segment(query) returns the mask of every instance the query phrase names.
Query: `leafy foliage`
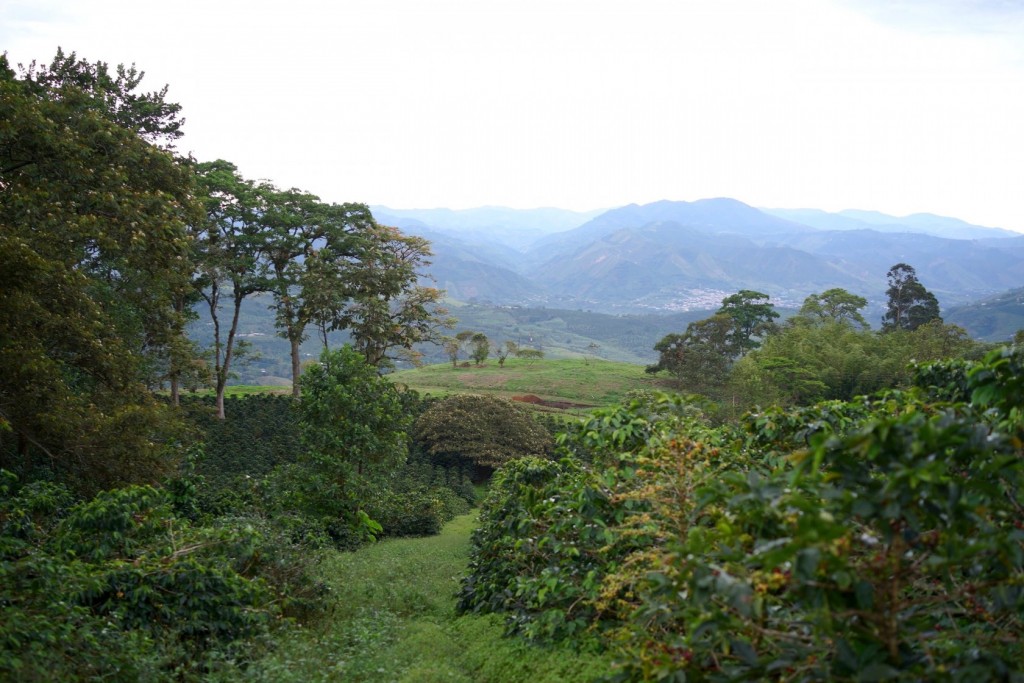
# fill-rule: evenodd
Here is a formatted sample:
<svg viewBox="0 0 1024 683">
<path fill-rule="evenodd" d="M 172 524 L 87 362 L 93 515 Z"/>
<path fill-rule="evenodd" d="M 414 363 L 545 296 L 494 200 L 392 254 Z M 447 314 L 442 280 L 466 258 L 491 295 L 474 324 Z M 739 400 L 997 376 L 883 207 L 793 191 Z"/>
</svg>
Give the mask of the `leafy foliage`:
<svg viewBox="0 0 1024 683">
<path fill-rule="evenodd" d="M 392 363 L 399 355 L 417 360 L 413 346 L 422 343 L 443 343 L 441 330 L 453 327 L 455 320 L 447 317 L 447 310 L 440 305 L 443 294 L 442 290 L 417 284 L 431 254 L 428 242 L 422 238 L 403 234 L 396 228 L 371 224 L 357 259 L 344 270 L 344 285 L 329 309 L 321 314 L 329 329 L 347 329 L 354 346 L 372 366 L 381 367 Z"/>
<path fill-rule="evenodd" d="M 265 253 L 271 272 L 270 290 L 274 296 L 275 324 L 280 335 L 290 342 L 293 397 L 300 396 L 300 343 L 306 339 L 306 328 L 310 323 L 327 316 L 336 298 L 350 289 L 346 281 L 345 273 L 371 230 L 373 220 L 368 208 L 362 204 L 324 204 L 318 197 L 295 189 L 281 191 L 270 185 L 263 185 L 268 204 L 261 218 L 268 229 L 265 234 L 269 243 Z"/>
<path fill-rule="evenodd" d="M 820 294 L 812 294 L 806 298 L 797 315 L 812 324 L 822 324 L 837 323 L 846 324 L 865 329 L 870 327 L 861 312 L 867 305 L 867 300 L 863 297 L 851 293 L 841 288 L 832 288 Z"/>
<path fill-rule="evenodd" d="M 358 532 L 371 538 L 381 531 L 380 524 L 369 518 L 363 508 L 365 503 L 384 492 L 382 482 L 392 471 L 405 462 L 408 452 L 407 433 L 410 424 L 396 386 L 378 375 L 375 367 L 367 363 L 361 354 L 348 345 L 334 351 L 323 351 L 320 363 L 309 367 L 303 375 L 303 395 L 300 405 L 300 426 L 311 478 L 304 484 L 307 513 L 345 521 Z"/>
<path fill-rule="evenodd" d="M 659 352 L 659 362 L 647 367 L 646 371 L 652 373 L 667 371 L 675 376 L 683 390 L 718 398 L 727 382 L 731 365 L 738 357 L 760 345 L 759 339 L 776 329 L 772 320 L 778 317 L 766 294 L 749 290 L 743 290 L 724 298 L 718 311 L 711 317 L 690 323 L 683 334 L 669 334 L 655 345 L 654 349 Z"/>
<path fill-rule="evenodd" d="M 497 468 L 516 458 L 529 455 L 542 456 L 549 452 L 553 444 L 551 434 L 534 419 L 530 410 L 503 399 L 494 397 L 463 394 L 445 398 L 431 405 L 418 419 L 415 426 L 416 439 L 422 443 L 429 454 L 475 464 L 487 468 Z"/>
<path fill-rule="evenodd" d="M 485 508 L 471 572 L 464 583 L 463 609 L 506 611 L 517 628 L 536 636 L 561 638 L 586 623 L 622 659 L 621 680 L 1017 680 L 1024 654 L 1021 636 L 1024 617 L 1024 535 L 1020 520 L 1024 474 L 1020 433 L 1020 350 L 1009 348 L 990 353 L 982 362 L 931 366 L 917 371 L 922 388 L 845 403 L 836 401 L 794 411 L 776 410 L 747 418 L 744 434 L 701 426 L 691 418 L 651 422 L 624 409 L 569 432 L 563 441 L 593 465 L 574 460 L 541 465 L 522 462 L 506 475 Z M 571 563 L 553 549 L 577 548 L 589 578 L 568 580 Z M 567 504 L 599 489 L 606 507 Z M 591 534 L 600 529 L 605 539 L 595 555 Z"/>
<path fill-rule="evenodd" d="M 473 346 L 471 356 L 477 366 L 482 365 L 487 359 L 490 353 L 490 341 L 484 333 L 475 333 L 471 340 Z"/>
<path fill-rule="evenodd" d="M 437 466 L 422 460 L 417 461 L 410 458 L 409 462 L 387 482 L 387 494 L 378 498 L 377 507 L 368 511 L 371 517 L 380 522 L 383 535 L 391 537 L 402 536 L 426 536 L 440 533 L 442 526 L 459 515 L 468 513 L 471 504 L 476 502 L 475 493 L 467 473 L 459 468 Z"/>
<path fill-rule="evenodd" d="M 759 345 L 758 340 L 772 330 L 774 325 L 773 320 L 780 316 L 769 302 L 769 295 L 750 290 L 741 290 L 724 298 L 717 314 L 727 316 L 733 321 L 733 329 L 730 334 L 728 351 L 731 358 L 735 358 Z"/>
<path fill-rule="evenodd" d="M 261 540 L 250 527 L 199 528 L 175 514 L 169 494 L 151 487 L 131 487 L 102 493 L 76 505 L 64 487 L 34 484 L 20 486 L 14 476 L 0 470 L 0 521 L 0 603 L 4 617 L 0 622 L 0 676 L 14 680 L 65 680 L 112 676 L 158 680 L 199 677 L 212 664 L 211 653 L 229 651 L 238 641 L 264 633 L 279 612 L 268 584 L 255 576 Z"/>
<path fill-rule="evenodd" d="M 239 398 L 227 397 L 226 404 L 230 419 L 217 420 L 214 396 L 188 398 L 182 399 L 182 408 L 194 432 L 194 438 L 203 444 L 202 456 L 195 461 L 195 473 L 203 480 L 197 494 L 203 511 L 218 515 L 245 505 L 253 484 L 260 481 L 278 467 L 299 462 L 303 451 L 296 402 L 291 396 L 267 394 L 253 394 Z"/>
<path fill-rule="evenodd" d="M 941 321 L 938 302 L 935 296 L 924 287 L 917 278 L 915 269 L 907 264 L 899 262 L 888 271 L 887 276 L 889 287 L 886 292 L 888 299 L 887 311 L 883 318 L 883 330 L 916 330 L 920 325 L 936 320 Z"/>
<path fill-rule="evenodd" d="M 144 391 L 162 354 L 181 333 L 181 319 L 174 308 L 175 297 L 186 289 L 187 224 L 195 213 L 190 175 L 170 154 L 140 139 L 138 131 L 118 124 L 124 116 L 156 131 L 167 122 L 160 112 L 143 105 L 134 91 L 142 75 L 125 71 L 114 81 L 103 66 L 91 66 L 60 54 L 51 69 L 31 70 L 19 79 L 0 57 L 0 251 L 5 255 L 0 262 L 0 420 L 11 429 L 0 443 L 0 463 L 25 473 L 40 465 L 57 472 L 67 481 L 91 490 L 127 481 L 153 481 L 166 467 L 164 444 L 175 436 L 173 418 Z M 124 108 L 112 113 L 107 105 L 119 101 Z"/>
<path fill-rule="evenodd" d="M 646 368 L 647 372 L 654 373 L 666 370 L 675 376 L 683 390 L 716 397 L 727 381 L 731 361 L 730 338 L 734 330 L 732 319 L 721 313 L 709 318 L 689 324 L 685 333 L 667 335 L 653 347 L 659 352 L 659 362 Z"/>
</svg>

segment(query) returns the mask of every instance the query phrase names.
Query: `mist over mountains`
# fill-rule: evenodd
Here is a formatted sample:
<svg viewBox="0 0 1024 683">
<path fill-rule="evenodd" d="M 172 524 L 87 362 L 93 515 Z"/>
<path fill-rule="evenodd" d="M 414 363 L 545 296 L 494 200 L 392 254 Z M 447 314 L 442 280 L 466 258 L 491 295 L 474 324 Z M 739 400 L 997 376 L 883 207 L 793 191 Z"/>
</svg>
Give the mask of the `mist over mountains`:
<svg viewBox="0 0 1024 683">
<path fill-rule="evenodd" d="M 808 294 L 839 286 L 867 298 L 872 303 L 869 320 L 885 303 L 886 271 L 900 261 L 914 266 L 922 283 L 937 296 L 943 308 L 958 307 L 1024 285 L 1024 235 L 1003 229 L 974 225 L 958 219 L 927 214 L 897 217 L 870 211 L 851 210 L 831 213 L 815 209 L 759 209 L 730 198 L 717 198 L 694 201 L 664 201 L 582 213 L 552 208 L 525 210 L 491 207 L 466 210 L 395 210 L 380 206 L 371 207 L 377 220 L 431 240 L 436 257 L 429 272 L 452 299 L 501 305 L 540 306 L 618 313 L 671 312 L 714 309 L 725 295 L 744 288 L 767 292 L 777 306 L 798 306 Z"/>
</svg>

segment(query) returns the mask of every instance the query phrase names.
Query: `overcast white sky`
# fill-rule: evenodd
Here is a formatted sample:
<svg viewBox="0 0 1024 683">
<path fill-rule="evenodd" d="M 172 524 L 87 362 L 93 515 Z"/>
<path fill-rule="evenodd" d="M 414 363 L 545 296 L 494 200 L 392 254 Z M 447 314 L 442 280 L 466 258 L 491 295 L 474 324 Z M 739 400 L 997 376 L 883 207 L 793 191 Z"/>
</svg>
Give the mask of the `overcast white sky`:
<svg viewBox="0 0 1024 683">
<path fill-rule="evenodd" d="M 59 45 L 92 61 L 134 63 L 146 72 L 149 90 L 170 84 L 169 99 L 182 103 L 187 124 L 179 148 L 204 161 L 222 157 L 237 164 L 244 175 L 317 193 L 326 200 L 377 203 L 397 208 L 503 206 L 589 209 L 660 200 L 729 196 L 760 207 L 864 208 L 899 214 L 934 212 L 985 225 L 1024 230 L 1024 3 L 1019 0 L 302 0 L 279 1 L 4 0 L 0 4 L 0 46 L 12 62 L 49 61 Z"/>
</svg>

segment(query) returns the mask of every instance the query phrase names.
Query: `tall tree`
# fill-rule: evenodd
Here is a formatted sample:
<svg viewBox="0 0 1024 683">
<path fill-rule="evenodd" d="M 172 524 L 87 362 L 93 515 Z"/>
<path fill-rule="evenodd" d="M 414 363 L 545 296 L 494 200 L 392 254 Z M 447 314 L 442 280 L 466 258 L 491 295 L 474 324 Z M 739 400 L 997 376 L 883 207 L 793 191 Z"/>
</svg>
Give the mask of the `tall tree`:
<svg viewBox="0 0 1024 683">
<path fill-rule="evenodd" d="M 861 329 L 868 329 L 870 326 L 860 312 L 867 306 L 867 300 L 863 297 L 853 294 L 842 288 L 832 288 L 820 294 L 812 294 L 806 298 L 799 312 L 798 317 L 812 324 L 820 324 L 837 323 L 851 325 Z"/>
<path fill-rule="evenodd" d="M 888 298 L 888 307 L 883 319 L 882 330 L 886 332 L 897 330 L 913 330 L 926 323 L 936 320 L 941 321 L 938 302 L 935 296 L 919 282 L 914 268 L 904 263 L 898 263 L 888 270 L 887 277 L 889 286 L 886 293 Z"/>
<path fill-rule="evenodd" d="M 509 355 L 517 355 L 519 350 L 517 342 L 509 340 L 502 345 L 498 345 L 496 348 L 496 355 L 500 367 L 503 367 L 505 362 Z"/>
<path fill-rule="evenodd" d="M 750 290 L 741 290 L 735 294 L 725 297 L 719 310 L 709 318 L 690 323 L 684 333 L 667 335 L 655 345 L 654 349 L 659 352 L 659 363 L 647 367 L 645 372 L 654 373 L 664 370 L 673 374 L 685 390 L 714 397 L 720 394 L 728 379 L 730 366 L 738 357 L 760 345 L 760 339 L 775 329 L 773 320 L 778 317 L 766 294 Z"/>
<path fill-rule="evenodd" d="M 728 352 L 733 360 L 759 345 L 759 340 L 774 329 L 774 320 L 780 316 L 769 301 L 769 295 L 751 290 L 742 290 L 724 298 L 716 314 L 728 316 L 733 322 L 733 328 L 728 337 Z"/>
<path fill-rule="evenodd" d="M 647 373 L 655 373 L 664 370 L 674 375 L 684 390 L 711 396 L 716 396 L 727 381 L 734 346 L 735 320 L 726 314 L 718 313 L 709 318 L 690 323 L 684 333 L 667 335 L 655 345 L 654 349 L 659 352 L 659 362 L 646 368 Z"/>
<path fill-rule="evenodd" d="M 458 360 L 459 354 L 462 350 L 464 345 L 470 341 L 477 333 L 470 330 L 463 330 L 452 336 L 447 336 L 443 338 L 443 347 L 451 362 L 454 368 L 458 366 Z"/>
<path fill-rule="evenodd" d="M 200 164 L 196 168 L 198 183 L 205 202 L 206 216 L 194 226 L 195 245 L 197 253 L 197 277 L 195 284 L 203 299 L 212 321 L 214 336 L 213 356 L 214 360 L 213 377 L 215 386 L 217 415 L 221 419 L 225 418 L 224 395 L 232 363 L 237 351 L 237 334 L 242 301 L 251 295 L 272 290 L 272 271 L 266 255 L 272 242 L 268 237 L 264 218 L 273 188 L 244 179 L 233 164 L 219 160 Z M 226 299 L 228 304 L 226 321 L 222 308 Z"/>
<path fill-rule="evenodd" d="M 14 443 L 0 441 L 0 458 L 14 457 L 23 468 L 39 457 L 80 486 L 104 486 L 125 481 L 151 478 L 158 466 L 168 417 L 146 390 L 145 384 L 152 371 L 154 350 L 165 347 L 181 329 L 172 303 L 188 286 L 187 224 L 196 216 L 190 173 L 168 153 L 144 141 L 137 129 L 123 126 L 95 93 L 67 79 L 47 79 L 23 73 L 20 79 L 0 56 L 0 255 L 0 440 L 13 433 Z M 159 125 L 159 114 L 148 120 Z M 124 91 L 129 97 L 136 83 Z"/>
<path fill-rule="evenodd" d="M 184 120 L 179 118 L 182 105 L 166 101 L 168 86 L 148 93 L 138 91 L 145 74 L 134 66 L 118 65 L 112 73 L 108 64 L 100 61 L 92 63 L 80 58 L 74 52 L 67 54 L 59 47 L 57 54 L 48 66 L 40 66 L 33 62 L 26 67 L 19 65 L 22 81 L 39 95 L 48 96 L 62 92 L 61 98 L 78 106 L 88 108 L 96 114 L 133 133 L 139 138 L 163 149 L 172 150 L 174 141 L 181 137 Z"/>
<path fill-rule="evenodd" d="M 332 328 L 348 330 L 353 345 L 371 365 L 382 367 L 400 358 L 415 359 L 414 346 L 421 343 L 444 343 L 443 330 L 451 327 L 455 321 L 447 316 L 447 310 L 440 304 L 444 291 L 418 284 L 422 271 L 430 262 L 429 243 L 423 238 L 405 235 L 393 227 L 372 225 L 367 232 L 367 239 L 357 261 L 353 262 L 345 272 L 348 287 L 343 293 L 345 302 L 334 315 Z"/>
<path fill-rule="evenodd" d="M 266 211 L 261 218 L 267 224 L 265 257 L 271 269 L 270 289 L 274 298 L 275 322 L 281 336 L 289 341 L 290 349 L 293 396 L 300 396 L 300 345 L 306 338 L 306 328 L 318 316 L 318 310 L 339 296 L 345 296 L 345 270 L 358 253 L 360 241 L 373 222 L 369 208 L 362 204 L 324 204 L 316 196 L 294 189 L 282 192 L 269 190 Z"/>
<path fill-rule="evenodd" d="M 471 339 L 472 347 L 471 356 L 477 366 L 482 365 L 487 359 L 490 353 L 490 341 L 484 333 L 476 333 Z"/>
<path fill-rule="evenodd" d="M 337 350 L 323 352 L 319 363 L 310 366 L 305 372 L 302 383 L 302 399 L 299 404 L 301 434 L 318 481 L 312 494 L 319 512 L 347 517 L 352 526 L 365 527 L 373 522 L 360 510 L 363 502 L 382 488 L 380 480 L 406 460 L 408 435 L 412 417 L 404 410 L 401 396 L 393 383 L 377 374 L 377 368 L 367 363 L 359 352 L 346 345 Z"/>
</svg>

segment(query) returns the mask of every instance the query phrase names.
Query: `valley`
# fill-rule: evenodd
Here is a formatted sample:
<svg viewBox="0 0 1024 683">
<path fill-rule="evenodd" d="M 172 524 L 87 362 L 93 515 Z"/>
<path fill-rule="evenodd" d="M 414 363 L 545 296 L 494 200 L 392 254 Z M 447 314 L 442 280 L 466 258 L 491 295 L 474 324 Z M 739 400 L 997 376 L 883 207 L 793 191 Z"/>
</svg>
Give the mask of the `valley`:
<svg viewBox="0 0 1024 683">
<path fill-rule="evenodd" d="M 840 286 L 869 300 L 864 316 L 876 328 L 885 309 L 885 272 L 894 262 L 910 262 L 940 302 L 945 321 L 964 327 L 973 338 L 989 342 L 1005 341 L 1024 326 L 1024 308 L 1019 291 L 1024 280 L 1024 235 L 927 214 L 899 218 L 874 212 L 758 209 L 729 198 L 690 202 L 659 202 L 598 212 L 576 212 L 554 209 L 519 210 L 493 207 L 468 210 L 397 210 L 374 206 L 376 219 L 430 240 L 434 254 L 422 280 L 446 290 L 445 306 L 458 321 L 451 334 L 463 329 L 483 333 L 497 345 L 509 341 L 543 351 L 549 359 L 596 358 L 645 366 L 656 359 L 655 342 L 714 311 L 729 294 L 745 288 L 766 292 L 784 318 L 797 310 L 807 295 Z M 239 334 L 255 351 L 250 360 L 236 368 L 236 384 L 289 385 L 288 343 L 276 334 L 270 296 L 257 296 L 244 302 Z M 189 333 L 201 346 L 210 344 L 211 324 L 201 313 Z M 425 364 L 443 363 L 447 359 L 439 345 L 419 345 Z M 302 358 L 312 360 L 323 345 L 311 337 L 302 344 Z M 333 333 L 329 339 L 332 346 L 347 341 L 345 333 Z"/>
</svg>

